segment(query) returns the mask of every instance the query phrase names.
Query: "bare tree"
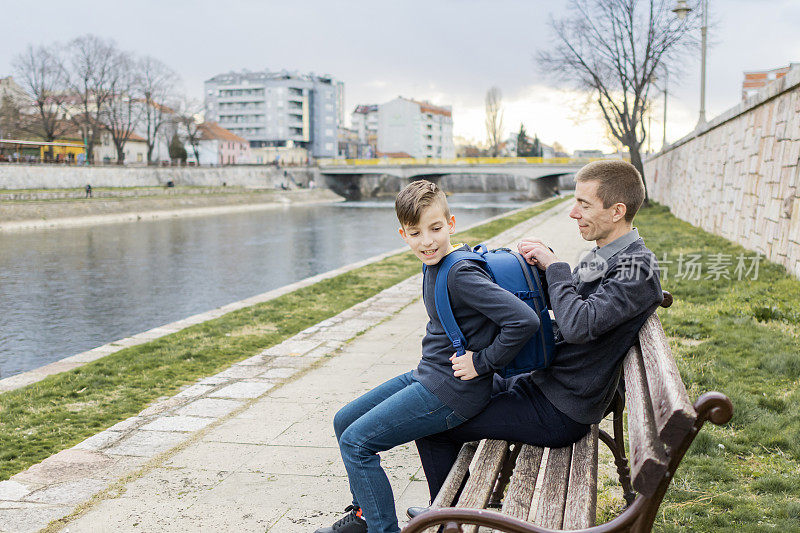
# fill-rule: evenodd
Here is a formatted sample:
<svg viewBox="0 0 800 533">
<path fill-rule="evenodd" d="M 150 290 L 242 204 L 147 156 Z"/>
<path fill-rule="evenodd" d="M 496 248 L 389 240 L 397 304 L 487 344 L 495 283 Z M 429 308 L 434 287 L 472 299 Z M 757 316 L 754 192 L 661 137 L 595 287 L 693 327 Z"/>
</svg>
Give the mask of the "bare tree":
<svg viewBox="0 0 800 533">
<path fill-rule="evenodd" d="M 108 100 L 114 95 L 114 79 L 120 75 L 120 69 L 116 67 L 115 62 L 119 57 L 119 52 L 114 41 L 102 39 L 94 35 L 89 34 L 77 38 L 70 42 L 68 49 L 69 53 L 70 87 L 76 102 L 71 114 L 72 120 L 82 133 L 86 142 L 87 160 L 90 164 L 94 162 L 94 146 L 99 143 L 103 129 L 103 118 Z"/>
<path fill-rule="evenodd" d="M 539 61 L 544 70 L 564 80 L 571 81 L 580 89 L 592 92 L 612 135 L 628 148 L 632 163 L 644 177 L 640 149 L 647 136 L 643 116 L 649 105 L 649 92 L 656 70 L 669 69 L 682 48 L 694 42 L 689 32 L 697 27 L 698 16 L 694 16 L 681 20 L 672 13 L 673 0 L 570 0 L 571 16 L 558 20 L 550 20 L 556 44 L 553 49 L 539 54 Z M 646 202 L 650 201 L 646 191 Z M 696 15 L 701 10 L 691 12 Z"/>
<path fill-rule="evenodd" d="M 148 56 L 141 59 L 139 64 L 140 78 L 140 91 L 143 105 L 141 125 L 144 130 L 147 144 L 147 164 L 153 164 L 153 153 L 159 138 L 159 133 L 169 121 L 173 120 L 175 112 L 169 105 L 174 99 L 175 86 L 178 80 L 177 74 L 171 69 L 157 59 Z"/>
<path fill-rule="evenodd" d="M 109 84 L 110 94 L 101 108 L 101 119 L 103 127 L 108 131 L 117 153 L 117 165 L 124 164 L 125 155 L 124 148 L 134 131 L 139 125 L 143 109 L 141 96 L 138 92 L 142 85 L 141 80 L 141 72 L 137 69 L 139 65 L 128 52 L 118 52 L 114 60 L 113 71 L 109 77 Z"/>
<path fill-rule="evenodd" d="M 501 90 L 497 87 L 493 87 L 486 93 L 486 113 L 485 122 L 490 153 L 495 158 L 499 153 L 501 139 L 503 132 L 503 120 L 502 97 Z"/>
<path fill-rule="evenodd" d="M 176 114 L 179 127 L 180 134 L 192 148 L 195 158 L 196 163 L 200 165 L 199 148 L 199 144 L 202 134 L 202 123 L 201 114 L 203 110 L 203 105 L 198 101 L 189 97 L 183 97 L 180 103 L 179 112 Z"/>
<path fill-rule="evenodd" d="M 14 58 L 13 65 L 16 74 L 23 86 L 32 98 L 35 111 L 23 126 L 30 133 L 41 136 L 46 142 L 52 142 L 65 133 L 69 126 L 64 119 L 65 105 L 68 99 L 67 88 L 67 79 L 62 60 L 59 56 L 57 44 L 50 47 L 42 46 L 34 47 L 29 45 L 25 51 Z"/>
</svg>

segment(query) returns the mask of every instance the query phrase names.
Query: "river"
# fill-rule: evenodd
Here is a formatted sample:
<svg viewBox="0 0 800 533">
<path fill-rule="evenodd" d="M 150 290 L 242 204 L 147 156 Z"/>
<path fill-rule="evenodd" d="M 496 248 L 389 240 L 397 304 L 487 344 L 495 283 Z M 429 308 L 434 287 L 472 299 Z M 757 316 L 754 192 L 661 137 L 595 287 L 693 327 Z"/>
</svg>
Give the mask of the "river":
<svg viewBox="0 0 800 533">
<path fill-rule="evenodd" d="M 0 377 L 11 376 L 134 334 L 267 291 L 404 245 L 397 233 L 397 225 L 392 202 L 364 201 L 285 207 L 245 213 L 168 219 L 16 233 L 0 234 Z M 511 200 L 511 194 L 456 194 L 449 198 L 459 229 L 524 205 Z"/>
</svg>

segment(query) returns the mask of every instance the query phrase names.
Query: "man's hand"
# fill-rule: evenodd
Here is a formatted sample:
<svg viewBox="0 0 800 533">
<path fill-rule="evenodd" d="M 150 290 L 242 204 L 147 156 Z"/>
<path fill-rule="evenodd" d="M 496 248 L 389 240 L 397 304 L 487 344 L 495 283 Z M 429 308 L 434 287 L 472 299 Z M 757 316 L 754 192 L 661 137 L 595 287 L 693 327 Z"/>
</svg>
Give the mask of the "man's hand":
<svg viewBox="0 0 800 533">
<path fill-rule="evenodd" d="M 559 262 L 558 258 L 541 240 L 533 238 L 534 239 L 525 239 L 518 244 L 518 251 L 530 265 L 536 266 L 541 270 L 546 270 L 548 266 L 554 262 Z"/>
<path fill-rule="evenodd" d="M 466 351 L 463 356 L 457 356 L 457 354 L 453 354 L 450 359 L 454 372 L 454 376 L 459 378 L 462 380 L 470 380 L 478 376 L 478 374 L 474 368 L 473 357 L 473 351 Z"/>
</svg>

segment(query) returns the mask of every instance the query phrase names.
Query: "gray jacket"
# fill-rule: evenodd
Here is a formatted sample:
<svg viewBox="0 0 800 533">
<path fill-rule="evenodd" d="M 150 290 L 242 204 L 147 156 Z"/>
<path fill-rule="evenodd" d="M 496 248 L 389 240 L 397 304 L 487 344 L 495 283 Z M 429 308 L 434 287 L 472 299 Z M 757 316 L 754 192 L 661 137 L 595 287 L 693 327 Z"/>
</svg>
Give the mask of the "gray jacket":
<svg viewBox="0 0 800 533">
<path fill-rule="evenodd" d="M 551 367 L 530 374 L 530 378 L 554 406 L 574 420 L 586 424 L 598 423 L 603 417 L 617 387 L 621 363 L 629 348 L 636 342 L 639 329 L 662 301 L 663 295 L 659 280 L 658 266 L 654 255 L 645 245 L 635 228 L 627 234 L 601 248 L 593 250 L 585 260 L 571 272 L 567 263 L 559 262 L 551 264 L 545 272 L 551 306 L 558 325 L 556 333 L 556 351 Z"/>
</svg>

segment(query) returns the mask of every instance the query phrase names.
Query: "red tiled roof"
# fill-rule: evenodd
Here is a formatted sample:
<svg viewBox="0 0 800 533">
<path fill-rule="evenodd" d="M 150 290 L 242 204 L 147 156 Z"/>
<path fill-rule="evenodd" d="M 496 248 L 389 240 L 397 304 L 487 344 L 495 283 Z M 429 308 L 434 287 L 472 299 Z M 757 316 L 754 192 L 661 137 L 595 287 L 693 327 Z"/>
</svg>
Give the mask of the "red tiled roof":
<svg viewBox="0 0 800 533">
<path fill-rule="evenodd" d="M 411 99 L 408 100 L 415 103 L 420 106 L 421 112 L 426 113 L 438 114 L 443 116 L 452 117 L 452 113 L 450 109 L 434 105 L 429 102 L 425 101 L 418 101 Z"/>
<path fill-rule="evenodd" d="M 201 134 L 200 139 L 203 140 L 220 140 L 233 141 L 243 143 L 247 143 L 249 142 L 228 130 L 218 125 L 218 123 L 210 121 L 207 121 L 199 125 L 199 129 Z"/>
</svg>

